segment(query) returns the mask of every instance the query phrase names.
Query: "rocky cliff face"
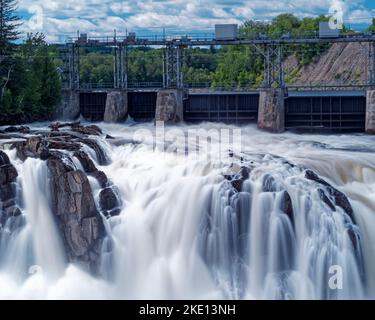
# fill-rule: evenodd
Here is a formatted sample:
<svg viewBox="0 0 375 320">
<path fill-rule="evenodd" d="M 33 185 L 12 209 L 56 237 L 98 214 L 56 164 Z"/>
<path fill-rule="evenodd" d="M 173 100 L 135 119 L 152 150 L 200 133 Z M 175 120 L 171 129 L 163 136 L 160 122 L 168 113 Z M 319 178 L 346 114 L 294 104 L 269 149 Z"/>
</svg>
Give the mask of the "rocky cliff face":
<svg viewBox="0 0 375 320">
<path fill-rule="evenodd" d="M 21 211 L 16 204 L 16 181 L 18 174 L 14 166 L 10 162 L 9 158 L 4 152 L 0 150 L 0 227 L 5 224 L 8 219 L 12 217 L 17 217 L 21 215 Z"/>
<path fill-rule="evenodd" d="M 291 84 L 306 85 L 310 83 L 315 84 L 348 84 L 363 84 L 368 81 L 368 77 L 370 65 L 369 60 L 369 45 L 365 43 L 361 44 L 357 43 L 335 43 L 327 51 L 320 56 L 315 58 L 314 62 L 306 66 L 301 67 L 295 55 L 290 56 L 285 60 L 284 65 L 287 78 L 289 78 Z"/>
<path fill-rule="evenodd" d="M 109 217 L 120 213 L 121 203 L 116 193 L 116 188 L 111 183 L 103 172 L 98 170 L 89 156 L 84 150 L 88 147 L 93 150 L 100 165 L 108 164 L 108 159 L 100 146 L 92 136 L 101 134 L 100 129 L 93 126 L 84 127 L 75 124 L 68 131 L 57 131 L 58 126 L 52 126 L 53 130 L 49 132 L 37 132 L 27 131 L 31 136 L 25 137 L 20 130 L 0 132 L 0 139 L 22 138 L 22 141 L 13 142 L 11 148 L 16 149 L 17 157 L 23 161 L 30 157 L 39 159 L 46 162 L 48 168 L 51 199 L 51 210 L 55 216 L 66 250 L 67 256 L 70 262 L 78 263 L 94 273 L 98 270 L 102 243 L 105 236 L 105 230 L 103 220 L 103 216 Z M 0 150 L 0 216 L 2 220 L 23 214 L 16 204 L 16 194 L 15 185 L 18 174 L 15 168 L 10 162 L 8 156 Z M 95 203 L 88 176 L 94 177 L 101 187 L 99 204 Z M 74 160 L 78 160 L 82 164 L 83 171 L 76 167 Z M 0 226 L 4 224 L 5 221 L 0 221 Z"/>
</svg>

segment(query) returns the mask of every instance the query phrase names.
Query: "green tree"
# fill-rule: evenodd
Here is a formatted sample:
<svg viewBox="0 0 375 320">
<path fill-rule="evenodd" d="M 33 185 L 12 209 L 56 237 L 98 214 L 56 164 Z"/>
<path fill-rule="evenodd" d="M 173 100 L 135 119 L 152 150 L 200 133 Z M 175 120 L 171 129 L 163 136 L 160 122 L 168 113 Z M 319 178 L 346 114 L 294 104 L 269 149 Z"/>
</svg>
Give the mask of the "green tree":
<svg viewBox="0 0 375 320">
<path fill-rule="evenodd" d="M 16 0 L 0 0 L 0 112 L 3 112 L 5 107 L 5 102 L 3 101 L 5 93 L 7 92 L 7 104 L 8 108 L 9 101 L 11 94 L 6 90 L 15 67 L 12 59 L 11 54 L 13 50 L 13 46 L 12 42 L 18 39 L 19 31 L 18 33 L 17 29 L 19 25 L 19 19 L 15 12 L 17 5 Z M 4 105 L 4 108 L 1 106 Z"/>
<path fill-rule="evenodd" d="M 19 21 L 19 17 L 15 13 L 17 6 L 17 0 L 0 0 L 0 55 L 3 59 L 7 55 L 12 51 L 12 42 L 18 39 L 19 33 L 17 29 L 20 25 Z"/>
<path fill-rule="evenodd" d="M 372 19 L 372 24 L 369 26 L 368 31 L 375 32 L 375 18 Z"/>
<path fill-rule="evenodd" d="M 27 117 L 31 117 L 37 119 L 43 119 L 49 116 L 54 110 L 54 109 L 61 99 L 61 85 L 59 76 L 48 46 L 44 39 L 45 39 L 44 34 L 29 34 L 26 42 L 22 47 L 23 57 L 25 65 L 25 75 L 26 81 L 21 96 L 22 111 Z"/>
</svg>

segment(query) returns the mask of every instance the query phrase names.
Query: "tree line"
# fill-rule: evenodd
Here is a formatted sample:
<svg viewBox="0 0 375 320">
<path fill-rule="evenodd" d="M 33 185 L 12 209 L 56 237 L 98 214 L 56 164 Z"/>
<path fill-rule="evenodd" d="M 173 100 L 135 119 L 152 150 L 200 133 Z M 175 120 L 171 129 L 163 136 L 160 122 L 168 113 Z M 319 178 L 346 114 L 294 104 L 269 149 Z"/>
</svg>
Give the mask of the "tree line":
<svg viewBox="0 0 375 320">
<path fill-rule="evenodd" d="M 61 98 L 61 82 L 55 57 L 55 48 L 48 45 L 43 34 L 38 33 L 34 34 L 28 34 L 26 40 L 21 44 L 17 42 L 19 35 L 20 19 L 15 13 L 17 6 L 17 0 L 0 0 L 0 124 L 9 124 L 42 120 L 46 120 L 52 117 L 55 109 Z"/>
<path fill-rule="evenodd" d="M 188 48 L 184 50 L 184 62 L 183 66 L 184 82 L 193 87 L 205 86 L 209 85 L 213 87 L 232 86 L 260 86 L 264 80 L 264 58 L 256 47 L 244 46 L 235 46 Z M 312 36 L 317 34 L 319 30 L 319 22 L 329 20 L 327 16 L 299 18 L 291 14 L 281 14 L 269 22 L 248 20 L 240 28 L 240 36 L 250 39 L 265 35 L 269 38 L 292 37 L 299 35 Z M 131 48 L 128 53 L 128 82 L 133 83 L 145 82 L 161 83 L 163 79 L 163 50 L 146 47 Z M 81 56 L 81 82 L 91 84 L 101 84 L 113 82 L 113 53 L 105 51 L 82 49 Z M 284 45 L 283 50 L 284 58 L 295 54 L 301 67 L 310 63 L 329 48 L 329 44 L 304 44 L 302 45 Z M 287 80 L 293 81 L 293 77 L 289 76 Z M 344 32 L 349 31 L 344 26 Z"/>
</svg>

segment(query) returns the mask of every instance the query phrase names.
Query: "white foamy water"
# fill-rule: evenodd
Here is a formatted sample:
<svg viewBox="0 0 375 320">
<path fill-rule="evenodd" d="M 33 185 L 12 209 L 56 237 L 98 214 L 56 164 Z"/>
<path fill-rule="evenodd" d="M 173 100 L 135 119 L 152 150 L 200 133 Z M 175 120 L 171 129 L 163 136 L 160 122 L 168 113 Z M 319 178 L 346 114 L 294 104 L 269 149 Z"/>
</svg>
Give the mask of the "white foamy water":
<svg viewBox="0 0 375 320">
<path fill-rule="evenodd" d="M 98 166 L 118 189 L 123 203 L 121 214 L 106 221 L 107 236 L 104 242 L 100 275 L 95 277 L 73 265 L 68 265 L 49 203 L 46 166 L 40 160 L 30 159 L 23 163 L 16 159 L 14 151 L 7 151 L 19 174 L 20 199 L 23 215 L 15 232 L 10 233 L 3 227 L 0 240 L 0 298 L 105 299 L 309 299 L 375 298 L 375 277 L 372 271 L 375 266 L 375 138 L 363 135 L 297 135 L 289 133 L 274 135 L 261 132 L 250 126 L 242 128 L 242 147 L 243 165 L 251 168 L 248 179 L 242 183 L 242 192 L 236 192 L 224 175 L 231 170 L 228 165 L 217 165 L 221 147 L 214 138 L 209 160 L 195 159 L 191 154 L 186 157 L 172 150 L 185 150 L 184 139 L 180 137 L 168 145 L 168 153 L 152 147 L 152 138 L 136 145 L 130 143 L 136 130 L 142 128 L 153 128 L 152 124 L 130 126 L 101 124 L 103 131 L 124 141 L 112 145 L 100 138 L 100 142 L 111 161 L 108 166 Z M 348 197 L 354 210 L 352 218 L 337 204 L 333 210 L 322 200 L 319 190 L 326 188 L 314 181 L 305 179 L 305 169 L 310 169 Z M 329 286 L 330 275 L 329 268 L 338 265 L 342 272 L 342 290 L 332 290 Z M 199 126 L 182 126 L 174 128 L 186 131 L 192 128 L 219 129 L 220 125 L 204 124 Z M 286 193 L 291 197 L 292 219 L 285 213 Z M 93 193 L 97 198 L 99 186 L 90 178 Z M 43 271 L 29 274 L 29 267 L 39 265 Z M 270 190 L 264 191 L 264 182 L 270 176 Z M 355 243 L 349 234 L 358 236 Z M 189 145 L 197 142 L 189 139 Z M 106 248 L 110 242 L 112 250 Z M 95 154 L 90 154 L 95 162 Z"/>
</svg>

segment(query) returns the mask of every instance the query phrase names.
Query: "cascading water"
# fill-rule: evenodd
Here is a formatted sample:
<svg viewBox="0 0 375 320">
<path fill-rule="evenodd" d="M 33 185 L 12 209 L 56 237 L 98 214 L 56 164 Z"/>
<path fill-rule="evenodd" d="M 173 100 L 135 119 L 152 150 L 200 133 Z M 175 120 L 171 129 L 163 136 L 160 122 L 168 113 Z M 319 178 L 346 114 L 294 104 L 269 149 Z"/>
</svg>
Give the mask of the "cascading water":
<svg viewBox="0 0 375 320">
<path fill-rule="evenodd" d="M 196 299 L 358 299 L 375 297 L 375 278 L 370 271 L 374 268 L 375 240 L 375 142 L 372 137 L 360 135 L 340 136 L 296 135 L 292 134 L 274 135 L 260 132 L 252 127 L 242 127 L 243 142 L 241 159 L 233 160 L 233 164 L 217 165 L 213 158 L 203 161 L 189 155 L 183 156 L 172 150 L 186 148 L 184 139 L 174 139 L 166 153 L 154 147 L 150 141 L 132 142 L 134 132 L 140 128 L 153 128 L 146 125 L 102 125 L 103 130 L 115 137 L 122 137 L 113 144 L 103 138 L 96 138 L 109 159 L 109 164 L 102 165 L 92 149 L 84 147 L 98 169 L 103 171 L 116 188 L 122 203 L 121 213 L 108 219 L 103 216 L 106 233 L 102 246 L 99 274 L 90 274 L 77 265 L 67 263 L 59 231 L 51 208 L 46 166 L 41 160 L 31 159 L 21 162 L 13 150 L 6 151 L 19 174 L 17 200 L 23 215 L 8 221 L 0 230 L 0 298 L 45 298 Z M 342 275 L 342 288 L 336 289 L 330 287 L 332 267 Z M 35 282 L 35 275 L 28 275 L 28 269 L 34 265 L 40 266 L 42 280 Z M 98 207 L 98 195 L 100 187 L 93 177 L 88 177 Z M 203 128 L 219 129 L 219 125 L 207 124 Z M 211 148 L 218 148 L 216 140 Z M 188 127 L 177 128 L 187 131 Z M 73 159 L 79 170 L 80 165 Z"/>
</svg>

